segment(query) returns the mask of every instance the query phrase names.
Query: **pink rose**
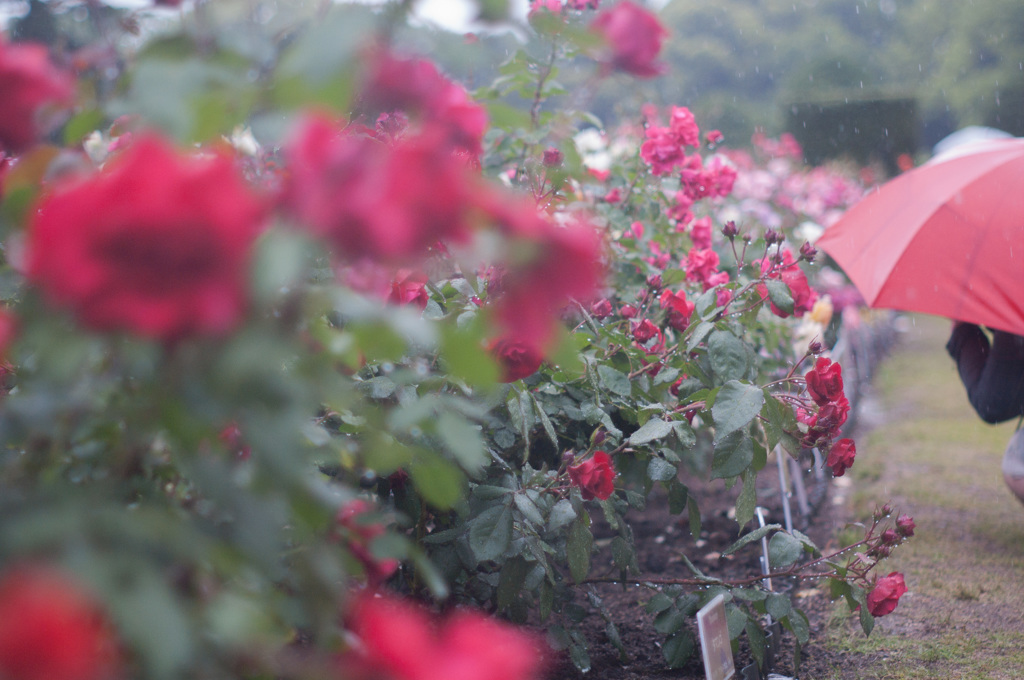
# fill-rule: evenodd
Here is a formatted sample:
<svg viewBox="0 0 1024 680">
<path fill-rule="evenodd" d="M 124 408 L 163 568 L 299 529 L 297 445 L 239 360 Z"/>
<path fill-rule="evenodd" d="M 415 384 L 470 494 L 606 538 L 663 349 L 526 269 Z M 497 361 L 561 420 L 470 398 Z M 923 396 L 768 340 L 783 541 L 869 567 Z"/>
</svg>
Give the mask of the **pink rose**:
<svg viewBox="0 0 1024 680">
<path fill-rule="evenodd" d="M 423 311 L 429 300 L 429 294 L 426 288 L 426 276 L 408 269 L 399 269 L 391 283 L 390 292 L 388 296 L 388 302 L 399 305 L 414 305 Z"/>
<path fill-rule="evenodd" d="M 607 68 L 623 71 L 639 77 L 646 78 L 659 75 L 665 71 L 664 65 L 656 60 L 661 49 L 662 42 L 668 33 L 655 15 L 630 1 L 626 0 L 600 13 L 590 25 L 591 30 L 602 36 L 605 40 L 609 52 L 604 59 Z"/>
<path fill-rule="evenodd" d="M 903 574 L 896 572 L 891 572 L 890 574 L 878 580 L 867 597 L 867 607 L 872 616 L 879 617 L 892 613 L 898 604 L 899 598 L 907 592 Z"/>
<path fill-rule="evenodd" d="M 692 223 L 690 230 L 690 235 L 694 248 L 701 249 L 707 249 L 711 248 L 712 242 L 712 229 L 711 218 L 705 216 Z"/>
<path fill-rule="evenodd" d="M 70 75 L 54 66 L 49 59 L 47 47 L 36 44 L 8 44 L 0 37 L 0 149 L 16 154 L 28 149 L 42 133 L 40 115 L 46 106 L 71 104 L 74 96 L 74 82 Z"/>
<path fill-rule="evenodd" d="M 580 488 L 584 500 L 590 500 L 596 498 L 603 500 L 608 499 L 614 491 L 614 479 L 616 474 L 609 455 L 603 451 L 596 451 L 591 458 L 577 465 L 568 467 L 568 473 L 572 484 Z"/>
<path fill-rule="evenodd" d="M 898 517 L 896 521 L 897 530 L 901 536 L 908 537 L 913 537 L 916 526 L 914 520 L 909 515 L 903 514 Z"/>
<path fill-rule="evenodd" d="M 687 255 L 686 268 L 686 277 L 687 281 L 693 281 L 706 282 L 710 276 L 716 273 L 720 260 L 718 255 L 713 249 L 702 249 L 694 248 L 689 251 Z"/>
</svg>

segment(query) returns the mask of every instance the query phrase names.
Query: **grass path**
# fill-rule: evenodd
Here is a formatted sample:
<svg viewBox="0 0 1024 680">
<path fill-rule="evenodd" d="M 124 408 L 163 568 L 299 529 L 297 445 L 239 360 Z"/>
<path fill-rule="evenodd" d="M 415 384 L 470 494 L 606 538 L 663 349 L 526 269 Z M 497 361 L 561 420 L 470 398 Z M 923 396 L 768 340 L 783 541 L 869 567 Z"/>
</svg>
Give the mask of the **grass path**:
<svg viewBox="0 0 1024 680">
<path fill-rule="evenodd" d="M 915 317 L 893 354 L 884 361 L 875 379 L 876 411 L 857 438 L 858 459 L 851 471 L 853 490 L 849 502 L 854 517 L 869 517 L 872 509 L 886 502 L 915 518 L 917 534 L 880 567 L 881 575 L 896 570 L 905 573 L 909 591 L 893 614 L 878 620 L 874 633 L 867 639 L 850 621 L 835 616 L 827 632 L 828 646 L 849 661 L 832 671 L 831 680 L 874 679 L 995 679 L 1018 680 L 1024 678 L 1024 508 L 1004 486 L 999 464 L 1016 422 L 993 427 L 984 423 L 971 410 L 951 359 L 944 352 L 950 322 L 930 317 Z"/>
</svg>

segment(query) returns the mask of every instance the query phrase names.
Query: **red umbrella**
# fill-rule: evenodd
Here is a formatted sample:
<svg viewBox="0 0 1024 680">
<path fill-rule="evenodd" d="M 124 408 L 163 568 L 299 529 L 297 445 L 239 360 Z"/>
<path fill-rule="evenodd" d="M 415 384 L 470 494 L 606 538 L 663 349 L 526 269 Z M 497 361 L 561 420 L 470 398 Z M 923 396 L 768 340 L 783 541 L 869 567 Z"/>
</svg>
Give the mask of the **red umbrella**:
<svg viewBox="0 0 1024 680">
<path fill-rule="evenodd" d="M 866 196 L 825 232 L 816 244 L 831 256 L 853 281 L 870 306 L 930 313 L 1024 335 L 1024 137 L 981 142 L 960 147 L 898 177 Z"/>
</svg>

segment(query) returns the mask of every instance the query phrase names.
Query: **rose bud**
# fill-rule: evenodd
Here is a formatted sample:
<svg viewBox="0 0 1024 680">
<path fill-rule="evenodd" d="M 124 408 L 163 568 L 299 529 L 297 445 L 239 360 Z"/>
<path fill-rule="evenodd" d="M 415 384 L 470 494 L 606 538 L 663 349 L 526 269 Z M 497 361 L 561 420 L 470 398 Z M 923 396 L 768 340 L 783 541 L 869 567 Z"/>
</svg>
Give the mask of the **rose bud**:
<svg viewBox="0 0 1024 680">
<path fill-rule="evenodd" d="M 888 528 L 882 532 L 881 536 L 881 540 L 884 545 L 892 545 L 898 542 L 899 536 L 894 529 Z"/>
<path fill-rule="evenodd" d="M 731 240 L 738 234 L 738 228 L 735 222 L 730 220 L 725 223 L 722 229 L 724 235 Z"/>
<path fill-rule="evenodd" d="M 543 152 L 543 165 L 547 167 L 557 167 L 561 165 L 563 161 L 563 154 L 558 148 L 550 147 Z"/>
<path fill-rule="evenodd" d="M 913 536 L 916 525 L 914 521 L 910 516 L 903 514 L 898 517 L 896 521 L 897 530 L 902 536 L 907 537 Z"/>
<path fill-rule="evenodd" d="M 817 355 L 824 351 L 824 348 L 821 342 L 817 341 L 812 341 L 809 346 L 809 353 L 813 355 Z"/>
<path fill-rule="evenodd" d="M 809 242 L 805 242 L 800 249 L 800 254 L 803 259 L 810 263 L 813 261 L 817 254 L 817 249 Z"/>
<path fill-rule="evenodd" d="M 647 277 L 647 284 L 649 288 L 656 290 L 662 289 L 662 278 L 660 274 L 655 274 Z"/>
<path fill-rule="evenodd" d="M 637 309 L 633 306 L 628 304 L 621 306 L 619 314 L 624 318 L 629 319 L 635 317 L 637 313 Z"/>
<path fill-rule="evenodd" d="M 782 241 L 782 237 L 777 233 L 775 229 L 770 228 L 765 231 L 764 238 L 765 242 L 769 246 Z"/>
</svg>

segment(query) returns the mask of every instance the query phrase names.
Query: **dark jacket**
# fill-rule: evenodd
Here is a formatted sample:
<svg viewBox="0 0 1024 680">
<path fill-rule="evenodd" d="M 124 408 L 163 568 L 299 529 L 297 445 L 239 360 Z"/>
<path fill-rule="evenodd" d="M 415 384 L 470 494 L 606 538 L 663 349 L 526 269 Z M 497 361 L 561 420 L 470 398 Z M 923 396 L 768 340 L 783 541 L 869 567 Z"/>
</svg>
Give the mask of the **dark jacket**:
<svg viewBox="0 0 1024 680">
<path fill-rule="evenodd" d="M 957 323 L 946 348 L 957 364 L 960 377 L 966 388 L 970 404 L 985 422 L 996 424 L 1024 415 L 1024 337 L 997 330 L 992 331 L 991 343 L 983 330 L 975 324 Z"/>
</svg>

